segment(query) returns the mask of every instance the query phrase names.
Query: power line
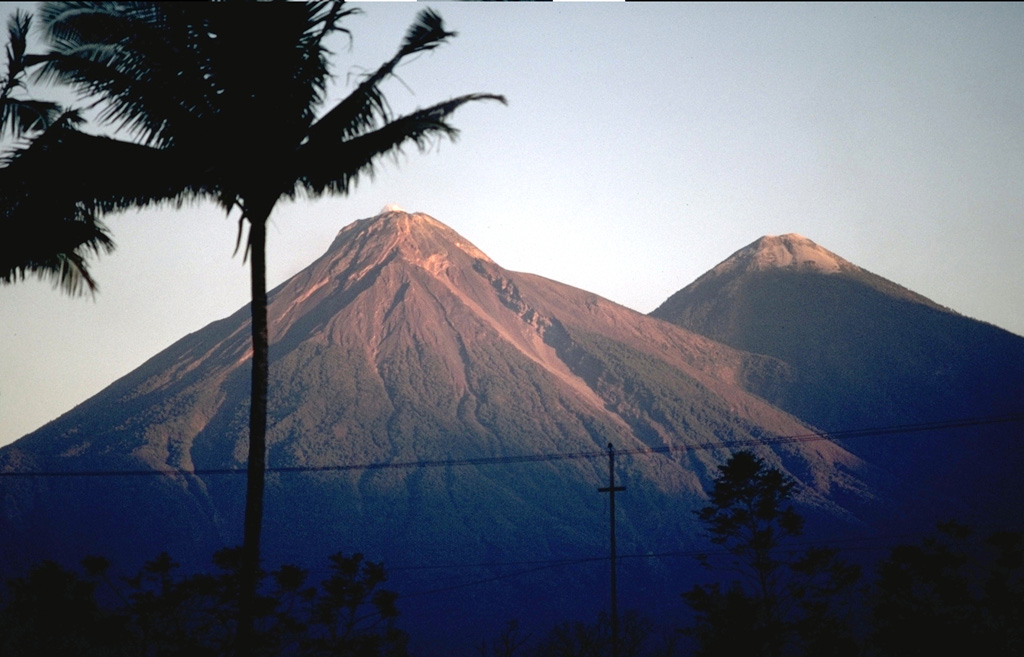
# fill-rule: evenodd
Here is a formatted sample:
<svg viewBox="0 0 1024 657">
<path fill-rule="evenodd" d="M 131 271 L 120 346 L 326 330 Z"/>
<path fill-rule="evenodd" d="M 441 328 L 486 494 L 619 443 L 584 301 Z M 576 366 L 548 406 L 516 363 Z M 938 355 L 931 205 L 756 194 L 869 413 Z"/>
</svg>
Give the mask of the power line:
<svg viewBox="0 0 1024 657">
<path fill-rule="evenodd" d="M 607 562 L 610 557 L 606 555 L 570 558 L 480 562 L 460 562 L 437 564 L 387 566 L 388 573 L 424 570 L 485 569 L 525 566 L 547 566 L 576 565 L 595 562 Z M 914 540 L 930 534 L 926 530 L 920 532 L 812 540 L 790 541 L 778 551 L 792 552 L 812 547 L 833 546 L 842 551 L 886 549 L 894 540 Z M 674 550 L 655 552 L 644 552 L 616 555 L 621 560 L 660 559 L 664 558 L 710 556 L 724 556 L 733 554 L 728 548 L 707 549 Z M 863 543 L 881 543 L 881 545 L 858 545 Z"/>
<path fill-rule="evenodd" d="M 430 570 L 479 569 L 490 569 L 517 566 L 546 566 L 573 565 L 584 562 L 607 561 L 608 556 L 585 557 L 554 559 L 540 559 L 497 562 L 461 562 L 437 564 L 425 564 L 387 567 L 388 572 L 400 572 Z"/>
<path fill-rule="evenodd" d="M 428 569 L 449 570 L 464 568 L 494 568 L 516 566 L 531 566 L 525 569 L 475 580 L 466 581 L 451 585 L 399 595 L 399 599 L 442 593 L 513 578 L 557 567 L 581 565 L 608 561 L 608 556 L 593 556 L 567 559 L 534 560 L 507 562 L 438 564 L 432 565 L 386 567 L 389 573 Z M 928 534 L 922 532 L 912 534 L 903 534 L 887 536 L 856 537 L 816 541 L 802 541 L 794 542 L 780 549 L 785 552 L 793 553 L 814 547 L 833 546 L 836 551 L 876 551 L 892 549 L 894 539 L 918 539 Z M 732 552 L 727 547 L 714 550 L 674 550 L 670 551 L 617 555 L 619 560 L 661 559 L 683 557 L 695 558 L 700 557 L 732 556 Z M 855 543 L 869 543 L 882 541 L 879 545 L 851 545 Z"/>
<path fill-rule="evenodd" d="M 743 439 L 625 449 L 618 450 L 617 454 L 640 455 L 680 453 L 832 440 L 844 440 L 1000 424 L 1024 422 L 1024 414 L 950 420 L 828 432 L 818 432 L 758 439 Z M 307 472 L 332 472 L 443 467 L 506 465 L 563 460 L 607 458 L 607 451 L 513 455 L 509 456 L 345 464 L 321 466 L 298 466 L 266 467 L 266 473 L 285 474 Z M 15 470 L 0 472 L 0 477 L 86 477 L 176 475 L 204 476 L 245 475 L 248 469 L 240 468 L 175 469 L 113 470 L 39 471 Z"/>
<path fill-rule="evenodd" d="M 406 565 L 387 565 L 387 573 L 439 570 L 443 571 L 492 569 L 529 566 L 527 569 L 478 581 L 483 584 L 494 579 L 503 579 L 552 567 L 569 566 L 609 561 L 609 555 L 562 558 L 518 560 L 512 561 L 458 562 Z M 778 550 L 784 552 L 794 552 L 812 547 L 833 546 L 840 551 L 885 550 L 896 540 L 914 540 L 930 534 L 925 531 L 920 532 L 800 541 L 792 541 Z M 617 554 L 617 560 L 638 560 L 709 556 L 707 557 L 728 556 L 733 553 L 727 548 L 697 549 Z M 323 573 L 332 571 L 313 567 L 309 572 Z"/>
</svg>

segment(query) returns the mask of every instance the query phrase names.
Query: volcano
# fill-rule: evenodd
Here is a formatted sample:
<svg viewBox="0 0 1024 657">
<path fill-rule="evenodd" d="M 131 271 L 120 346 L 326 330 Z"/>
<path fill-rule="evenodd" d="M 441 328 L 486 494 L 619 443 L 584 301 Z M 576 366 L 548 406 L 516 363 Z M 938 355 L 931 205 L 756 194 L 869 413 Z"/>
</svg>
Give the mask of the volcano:
<svg viewBox="0 0 1024 657">
<path fill-rule="evenodd" d="M 765 236 L 737 252 L 664 302 L 652 315 L 738 349 L 779 359 L 782 374 L 771 379 L 749 380 L 748 390 L 835 437 L 867 431 L 871 438 L 841 441 L 848 450 L 888 470 L 887 478 L 900 484 L 906 499 L 929 487 L 956 491 L 975 522 L 990 520 L 1000 526 L 1014 526 L 1024 514 L 1018 479 L 1024 465 L 1024 338 L 995 326 L 965 317 L 893 282 L 866 271 L 800 235 Z"/>
<path fill-rule="evenodd" d="M 665 320 L 644 315 L 593 294 L 539 276 L 505 270 L 453 230 L 426 215 L 388 206 L 380 215 L 346 225 L 323 256 L 271 292 L 269 302 L 271 357 L 263 560 L 311 567 L 338 550 L 386 562 L 411 635 L 433 645 L 450 645 L 454 621 L 462 638 L 495 631 L 507 620 L 590 618 L 607 603 L 608 498 L 597 490 L 609 485 L 609 452 L 613 452 L 615 485 L 626 487 L 618 503 L 618 554 L 633 556 L 620 566 L 622 606 L 677 608 L 695 562 L 687 555 L 708 545 L 695 518 L 719 466 L 737 449 L 750 449 L 797 481 L 797 500 L 819 535 L 873 531 L 905 523 L 906 492 L 887 478 L 888 467 L 818 434 L 828 418 L 808 412 L 796 399 L 813 375 L 792 355 L 709 330 L 716 323 L 738 331 L 743 318 L 720 306 L 691 312 L 715 320 L 688 329 L 686 310 Z M 130 572 L 163 550 L 190 569 L 202 568 L 214 550 L 241 543 L 250 369 L 249 311 L 245 308 L 183 338 L 89 400 L 0 452 L 0 562 L 8 575 L 46 558 L 71 562 L 99 553 Z M 924 487 L 912 496 L 931 503 L 950 494 Z M 920 300 L 899 300 L 941 314 Z"/>
</svg>

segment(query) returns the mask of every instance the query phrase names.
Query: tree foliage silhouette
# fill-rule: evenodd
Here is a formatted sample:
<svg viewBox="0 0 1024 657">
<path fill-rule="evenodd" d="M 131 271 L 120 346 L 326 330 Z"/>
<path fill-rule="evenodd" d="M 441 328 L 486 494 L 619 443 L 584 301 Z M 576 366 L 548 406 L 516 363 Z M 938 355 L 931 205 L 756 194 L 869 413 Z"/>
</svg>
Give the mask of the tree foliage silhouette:
<svg viewBox="0 0 1024 657">
<path fill-rule="evenodd" d="M 710 494 L 711 504 L 701 509 L 697 515 L 709 532 L 713 543 L 724 546 L 737 558 L 736 565 L 754 577 L 762 603 L 767 604 L 778 584 L 779 563 L 776 551 L 782 539 L 802 534 L 803 520 L 794 510 L 790 500 L 794 482 L 785 478 L 780 471 L 768 467 L 750 452 L 742 451 L 735 454 L 722 466 Z"/>
<path fill-rule="evenodd" d="M 16 657 L 22 655 L 79 655 L 86 657 L 94 655 L 117 654 L 116 647 L 122 643 L 127 635 L 123 620 L 103 610 L 96 600 L 96 583 L 84 579 L 53 562 L 47 561 L 34 568 L 28 575 L 8 582 L 8 594 L 0 606 L 0 654 Z"/>
<path fill-rule="evenodd" d="M 9 594 L 0 606 L 0 654 L 13 657 L 42 654 L 95 656 L 108 655 L 235 655 L 235 628 L 242 563 L 240 549 L 223 550 L 214 555 L 214 572 L 181 576 L 178 565 L 167 553 L 157 556 L 132 577 L 115 580 L 108 576 L 109 562 L 94 557 L 83 561 L 84 576 L 51 562 L 42 563 L 25 576 L 8 582 Z M 329 574 L 320 582 L 310 582 L 309 572 L 288 564 L 262 577 L 256 616 L 255 655 L 314 657 L 325 655 L 353 655 L 376 657 L 405 655 L 406 635 L 394 626 L 398 615 L 394 602 L 397 594 L 382 588 L 387 576 L 382 564 L 366 561 L 361 554 L 345 555 L 331 555 Z"/>
<path fill-rule="evenodd" d="M 612 653 L 612 639 L 611 620 L 608 613 L 600 613 L 594 623 L 566 621 L 558 622 L 536 642 L 532 642 L 528 634 L 523 633 L 517 621 L 509 622 L 502 631 L 491 640 L 480 643 L 476 654 L 480 657 L 606 657 Z M 621 618 L 618 652 L 623 657 L 669 657 L 676 654 L 676 632 L 660 636 L 654 630 L 653 623 L 632 609 Z"/>
<path fill-rule="evenodd" d="M 529 654 L 533 657 L 603 657 L 613 654 L 611 620 L 608 614 L 601 613 L 594 624 L 579 622 L 563 622 L 556 624 Z M 651 623 L 632 609 L 623 615 L 620 626 L 618 654 L 624 657 L 666 657 L 675 653 L 675 645 L 671 635 L 667 637 L 656 636 Z"/>
<path fill-rule="evenodd" d="M 721 466 L 709 496 L 710 504 L 697 512 L 713 543 L 724 547 L 731 561 L 729 570 L 740 577 L 729 582 L 695 586 L 682 597 L 696 614 L 696 623 L 685 631 L 697 642 L 696 655 L 723 655 L 748 654 L 775 657 L 787 651 L 799 654 L 844 655 L 853 647 L 850 631 L 832 609 L 841 596 L 851 591 L 860 574 L 859 568 L 841 561 L 835 551 L 817 547 L 799 553 L 784 546 L 785 540 L 802 534 L 804 520 L 794 509 L 791 499 L 795 483 L 748 451 L 740 451 Z M 701 561 L 711 568 L 707 555 Z"/>
<path fill-rule="evenodd" d="M 878 654 L 886 656 L 945 654 L 981 654 L 1006 657 L 1024 652 L 1024 543 L 1021 532 L 996 532 L 979 541 L 973 530 L 953 522 L 940 525 L 938 532 L 919 543 L 896 546 L 879 566 L 871 604 L 873 620 L 872 642 Z"/>
<path fill-rule="evenodd" d="M 499 95 L 477 93 L 460 96 L 402 116 L 394 116 L 380 86 L 406 58 L 435 48 L 454 36 L 432 9 L 423 10 L 409 29 L 396 55 L 365 77 L 347 97 L 323 112 L 330 75 L 328 37 L 348 33 L 341 21 L 357 11 L 339 2 L 287 3 L 100 3 L 45 2 L 38 11 L 49 49 L 37 58 L 13 53 L 17 66 L 38 65 L 39 81 L 69 85 L 98 110 L 97 123 L 114 127 L 126 140 L 80 132 L 78 115 L 68 113 L 11 153 L 0 173 L 1 215 L 8 226 L 47 224 L 82 228 L 88 238 L 76 237 L 74 246 L 52 243 L 53 258 L 70 261 L 89 288 L 93 285 L 82 262 L 68 259 L 85 248 L 111 247 L 99 218 L 107 212 L 207 199 L 239 218 L 239 246 L 246 226 L 245 256 L 249 258 L 251 275 L 252 363 L 248 466 L 241 593 L 241 633 L 248 633 L 258 564 L 263 505 L 268 364 L 267 289 L 265 271 L 266 227 L 272 211 L 280 200 L 347 193 L 362 175 L 373 173 L 377 159 L 413 142 L 422 151 L 437 138 L 458 135 L 447 119 L 460 106 L 476 100 L 505 100 Z M 23 243 L 5 250 L 1 279 L 36 271 L 44 258 Z"/>
<path fill-rule="evenodd" d="M 88 269 L 88 258 L 113 249 L 114 244 L 107 229 L 96 218 L 69 217 L 58 214 L 38 213 L 29 221 L 20 221 L 14 226 L 11 213 L 17 198 L 26 196 L 28 182 L 10 174 L 9 169 L 14 157 L 9 155 L 0 160 L 0 189 L 4 193 L 3 218 L 7 220 L 8 236 L 0 245 L 0 282 L 11 283 L 31 275 L 50 280 L 65 293 L 74 294 L 96 291 L 96 284 Z M 19 140 L 35 136 L 59 124 L 75 125 L 82 121 L 76 112 L 67 112 L 56 102 L 34 99 L 27 96 L 26 76 L 28 67 L 39 60 L 27 53 L 27 39 L 32 21 L 32 16 L 18 9 L 9 17 L 5 75 L 0 83 L 0 134 Z M 26 158 L 31 166 L 33 156 L 21 153 L 22 167 Z"/>
</svg>

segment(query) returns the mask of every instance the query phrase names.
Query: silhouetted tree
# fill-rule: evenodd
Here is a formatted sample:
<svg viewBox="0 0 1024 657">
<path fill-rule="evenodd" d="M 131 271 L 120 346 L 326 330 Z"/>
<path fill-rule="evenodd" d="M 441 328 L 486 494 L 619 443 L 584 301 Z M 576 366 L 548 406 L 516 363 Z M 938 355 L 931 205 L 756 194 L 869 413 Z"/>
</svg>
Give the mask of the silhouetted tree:
<svg viewBox="0 0 1024 657">
<path fill-rule="evenodd" d="M 121 140 L 79 132 L 72 120 L 57 121 L 29 144 L 14 151 L 0 175 L 0 215 L 9 227 L 41 220 L 96 226 L 106 212 L 200 199 L 213 200 L 229 214 L 237 211 L 240 243 L 244 223 L 249 227 L 245 253 L 251 260 L 252 366 L 248 467 L 240 612 L 243 653 L 248 651 L 262 520 L 268 371 L 267 295 L 265 272 L 266 224 L 277 202 L 302 195 L 345 194 L 362 174 L 372 173 L 377 160 L 411 142 L 423 150 L 434 138 L 458 134 L 446 120 L 456 109 L 473 100 L 505 100 L 493 94 L 467 94 L 403 116 L 393 117 L 380 86 L 407 57 L 435 48 L 454 35 L 430 8 L 420 13 L 395 56 L 363 79 L 352 93 L 328 110 L 322 112 L 330 73 L 326 38 L 347 31 L 340 22 L 356 11 L 338 2 L 288 3 L 101 3 L 45 2 L 38 13 L 51 49 L 39 59 L 41 80 L 65 83 L 101 107 L 97 121 L 114 126 L 131 139 Z"/>
<path fill-rule="evenodd" d="M 563 621 L 556 624 L 537 641 L 532 641 L 530 635 L 524 635 L 516 621 L 509 622 L 503 630 L 489 642 L 484 640 L 477 647 L 479 657 L 607 657 L 612 654 L 612 634 L 609 613 L 600 613 L 594 623 L 579 621 Z M 659 633 L 648 619 L 632 609 L 620 618 L 618 653 L 622 657 L 670 657 L 676 654 L 678 632 L 670 631 Z"/>
<path fill-rule="evenodd" d="M 736 582 L 724 589 L 718 582 L 703 586 L 696 586 L 682 596 L 697 616 L 697 622 L 684 631 L 694 639 L 697 645 L 696 655 L 762 654 L 764 638 L 760 610 L 756 600 L 751 596 Z"/>
<path fill-rule="evenodd" d="M 340 553 L 330 557 L 332 575 L 321 584 L 321 593 L 313 600 L 312 621 L 316 631 L 308 633 L 304 646 L 304 655 L 334 655 L 347 653 L 357 655 L 400 655 L 405 653 L 406 636 L 394 627 L 394 620 L 398 617 L 396 593 L 378 588 L 387 578 L 382 564 L 364 561 L 362 553 L 346 557 Z M 367 607 L 372 607 L 373 613 L 367 614 Z"/>
<path fill-rule="evenodd" d="M 113 243 L 106 228 L 93 217 L 68 217 L 56 215 L 36 215 L 31 222 L 22 222 L 14 226 L 7 224 L 8 234 L 0 244 L 0 282 L 9 283 L 25 278 L 29 274 L 50 280 L 65 293 L 74 294 L 96 290 L 96 285 L 88 269 L 87 257 L 112 250 Z M 26 73 L 29 66 L 38 60 L 27 54 L 27 38 L 31 24 L 31 15 L 17 9 L 9 18 L 6 53 L 6 72 L 0 83 L 0 135 L 23 139 L 35 136 L 59 122 L 72 123 L 81 121 L 76 112 L 67 112 L 56 102 L 34 99 L 26 96 Z M 20 183 L 8 179 L 4 192 L 10 194 Z"/>
<path fill-rule="evenodd" d="M 489 642 L 485 640 L 478 645 L 478 657 L 519 657 L 525 654 L 524 649 L 529 642 L 529 636 L 523 634 L 517 620 L 510 620 L 500 633 Z"/>
<path fill-rule="evenodd" d="M 612 654 L 612 636 L 609 614 L 601 613 L 593 625 L 579 621 L 558 623 L 529 654 L 535 657 L 606 657 Z M 675 646 L 671 636 L 657 637 L 650 622 L 635 611 L 629 611 L 620 618 L 618 652 L 621 657 L 667 657 L 674 654 Z"/>
<path fill-rule="evenodd" d="M 730 557 L 730 569 L 741 577 L 725 584 L 696 585 L 682 597 L 696 614 L 696 623 L 684 631 L 697 642 L 696 655 L 726 655 L 745 654 L 775 657 L 785 652 L 812 655 L 847 655 L 856 650 L 850 630 L 832 610 L 838 597 L 851 591 L 859 576 L 859 568 L 841 561 L 833 550 L 814 548 L 801 553 L 783 547 L 785 540 L 802 534 L 803 518 L 795 511 L 791 499 L 794 483 L 749 452 L 740 451 L 721 466 L 709 496 L 711 503 L 696 513 L 704 523 L 714 544 L 722 546 Z M 707 555 L 701 561 L 711 568 Z"/>
<path fill-rule="evenodd" d="M 49 655 L 220 656 L 235 654 L 235 629 L 242 563 L 240 548 L 219 551 L 214 557 L 214 572 L 181 576 L 173 559 L 165 553 L 146 563 L 138 574 L 114 583 L 107 575 L 108 563 L 95 557 L 84 561 L 85 577 L 47 561 L 24 577 L 10 580 L 0 608 L 0 654 L 7 656 Z M 363 657 L 400 657 L 405 655 L 406 635 L 396 628 L 396 594 L 382 588 L 387 576 L 382 564 L 365 561 L 360 554 L 348 556 L 339 553 L 330 557 L 330 574 L 320 582 L 310 583 L 307 571 L 287 565 L 261 578 L 262 585 L 256 606 L 256 639 L 252 653 L 270 656 L 319 657 L 323 655 L 357 655 Z M 98 603 L 100 583 L 107 587 L 106 605 Z"/>
<path fill-rule="evenodd" d="M 96 602 L 95 584 L 53 562 L 43 562 L 24 577 L 9 581 L 7 587 L 8 594 L 0 607 L 0 655 L 15 657 L 34 655 L 79 655 L 86 657 L 123 654 L 121 650 L 128 640 L 128 631 L 123 617 L 102 609 Z"/>
<path fill-rule="evenodd" d="M 9 134 L 17 138 L 29 133 L 41 131 L 52 125 L 64 111 L 58 103 L 25 97 L 19 92 L 25 89 L 25 73 L 32 60 L 27 53 L 27 39 L 32 20 L 31 15 L 19 9 L 8 18 L 8 41 L 5 49 L 6 61 L 6 70 L 0 86 L 0 126 L 4 135 Z"/>
<path fill-rule="evenodd" d="M 938 533 L 917 544 L 897 546 L 880 565 L 872 603 L 874 645 L 880 655 L 897 656 L 947 654 L 980 654 L 1004 657 L 1024 654 L 1024 555 L 1021 532 L 1002 532 L 993 534 L 980 543 L 969 528 L 955 523 L 940 524 Z"/>
<path fill-rule="evenodd" d="M 861 653 L 861 641 L 854 630 L 850 612 L 862 603 L 856 587 L 861 575 L 861 568 L 840 558 L 837 551 L 831 548 L 811 547 L 789 564 L 791 577 L 786 594 L 796 608 L 789 610 L 793 616 L 790 623 L 802 654 L 818 657 L 853 657 Z"/>
</svg>

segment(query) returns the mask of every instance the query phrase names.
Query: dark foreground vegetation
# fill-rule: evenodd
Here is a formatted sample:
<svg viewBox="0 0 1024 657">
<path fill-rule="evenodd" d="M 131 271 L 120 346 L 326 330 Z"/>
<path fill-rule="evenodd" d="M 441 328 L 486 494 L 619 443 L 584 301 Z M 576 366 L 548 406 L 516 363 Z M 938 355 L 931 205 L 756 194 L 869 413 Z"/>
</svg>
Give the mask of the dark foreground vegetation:
<svg viewBox="0 0 1024 657">
<path fill-rule="evenodd" d="M 591 623 L 555 619 L 542 637 L 526 632 L 514 620 L 477 647 L 479 657 L 605 656 L 637 657 L 738 655 L 779 656 L 898 656 L 948 653 L 1014 657 L 1024 654 L 1024 554 L 1021 531 L 977 535 L 958 523 L 942 524 L 931 537 L 891 549 L 869 578 L 832 548 L 816 547 L 794 550 L 786 544 L 802 532 L 803 521 L 790 504 L 793 483 L 749 453 L 741 451 L 721 467 L 708 505 L 698 513 L 716 549 L 700 559 L 715 577 L 712 582 L 679 589 L 693 616 L 672 627 L 657 627 L 640 611 L 626 611 L 618 620 L 617 649 L 613 650 L 613 622 L 605 613 Z M 212 573 L 182 575 L 171 557 L 163 553 L 131 577 L 113 578 L 109 562 L 96 556 L 85 559 L 76 571 L 45 561 L 23 577 L 9 580 L 0 592 L 0 655 L 154 656 L 173 655 L 234 655 L 241 562 L 238 548 L 217 552 Z M 318 655 L 406 656 L 409 636 L 398 627 L 398 594 L 385 588 L 385 567 L 356 555 L 334 554 L 318 574 L 288 565 L 262 575 L 257 608 L 257 655 Z M 459 619 L 452 619 L 451 634 L 459 635 Z"/>
<path fill-rule="evenodd" d="M 0 619 L 0 655 L 233 655 L 241 564 L 239 549 L 228 549 L 214 555 L 215 573 L 178 576 L 177 565 L 166 553 L 147 563 L 136 576 L 115 581 L 108 577 L 109 562 L 99 557 L 83 560 L 83 573 L 71 572 L 52 562 L 42 563 L 26 576 L 9 582 Z M 393 625 L 397 615 L 394 593 L 379 588 L 385 577 L 382 564 L 365 561 L 361 555 L 346 556 L 339 554 L 329 557 L 329 574 L 317 583 L 311 583 L 308 571 L 287 565 L 265 576 L 256 608 L 258 655 L 405 655 L 406 635 Z"/>
</svg>

